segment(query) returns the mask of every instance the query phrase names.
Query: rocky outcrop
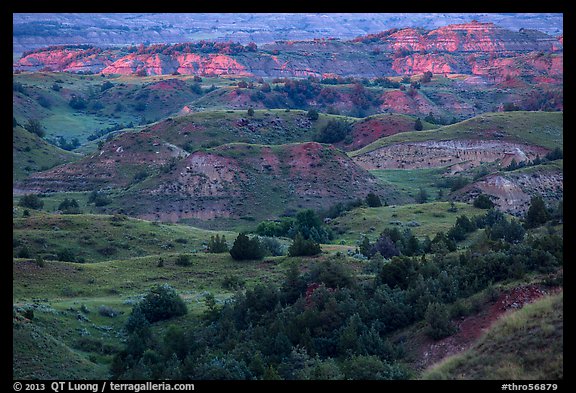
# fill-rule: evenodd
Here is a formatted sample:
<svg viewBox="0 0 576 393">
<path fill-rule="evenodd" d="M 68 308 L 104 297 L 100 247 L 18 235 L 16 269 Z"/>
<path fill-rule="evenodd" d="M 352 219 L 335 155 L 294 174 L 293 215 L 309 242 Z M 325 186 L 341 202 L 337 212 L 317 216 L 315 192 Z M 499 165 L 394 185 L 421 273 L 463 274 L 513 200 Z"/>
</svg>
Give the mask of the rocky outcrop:
<svg viewBox="0 0 576 393">
<path fill-rule="evenodd" d="M 99 72 L 113 62 L 108 55 L 101 52 L 95 53 L 81 49 L 55 49 L 33 53 L 22 58 L 15 64 L 15 69 L 26 71 L 48 70 L 53 71 L 76 72 Z"/>
<path fill-rule="evenodd" d="M 276 217 L 287 210 L 306 208 L 323 209 L 343 200 L 362 198 L 369 192 L 375 192 L 391 201 L 400 201 L 392 190 L 378 184 L 376 178 L 353 162 L 347 155 L 337 148 L 313 142 L 271 146 L 234 143 L 190 154 L 165 140 L 152 128 L 146 131 L 122 134 L 104 145 L 101 151 L 75 162 L 32 175 L 15 187 L 27 192 L 86 191 L 105 189 L 123 190 L 123 196 L 114 202 L 127 214 L 148 219 L 175 221 L 186 219 L 209 220 L 216 217 L 240 218 L 246 216 L 262 218 Z"/>
<path fill-rule="evenodd" d="M 527 211 L 530 206 L 530 201 L 532 196 L 541 196 L 549 206 L 556 207 L 558 203 L 563 197 L 563 173 L 559 170 L 544 170 L 528 172 L 522 171 L 516 171 L 508 173 L 488 175 L 476 182 L 465 187 L 457 192 L 454 196 L 455 200 L 463 201 L 472 203 L 477 196 L 482 193 L 490 196 L 492 200 L 498 209 L 517 216 L 523 216 Z"/>
<path fill-rule="evenodd" d="M 326 208 L 339 201 L 356 198 L 362 198 L 370 191 L 389 196 L 395 200 L 390 191 L 379 185 L 373 176 L 358 166 L 348 157 L 336 148 L 313 142 L 276 146 L 236 144 L 223 145 L 205 152 L 196 152 L 181 160 L 175 168 L 153 187 L 139 190 L 137 195 L 128 195 L 122 200 L 129 214 L 151 219 L 173 220 L 192 219 L 207 220 L 216 217 L 239 218 L 245 216 L 263 218 L 280 214 L 286 210 L 304 208 Z"/>
<path fill-rule="evenodd" d="M 458 164 L 458 169 L 463 170 L 478 166 L 484 162 L 499 162 L 502 167 L 507 167 L 514 159 L 517 163 L 532 160 L 538 156 L 542 157 L 549 151 L 545 148 L 534 146 L 497 140 L 452 140 L 448 141 L 432 141 L 396 143 L 353 157 L 356 163 L 367 170 L 382 169 L 409 169 L 441 167 Z"/>
<path fill-rule="evenodd" d="M 395 29 L 349 41 L 327 40 L 299 41 L 285 41 L 264 45 L 256 50 L 235 50 L 220 49 L 208 53 L 202 49 L 182 50 L 184 44 L 138 50 L 134 48 L 96 49 L 51 48 L 26 55 L 14 64 L 14 70 L 33 71 L 44 69 L 74 72 L 85 71 L 125 75 L 139 73 L 154 75 L 175 73 L 210 76 L 225 75 L 273 77 L 300 77 L 332 75 L 362 77 L 380 77 L 384 75 L 418 74 L 427 71 L 437 74 L 461 73 L 479 75 L 496 80 L 511 75 L 555 76 L 562 77 L 562 40 L 535 30 L 522 29 L 516 32 L 501 28 L 491 23 L 472 22 L 467 24 L 449 25 L 430 31 L 419 29 Z"/>
<path fill-rule="evenodd" d="M 448 52 L 487 52 L 491 53 L 505 51 L 517 51 L 521 52 L 562 50 L 562 41 L 537 30 L 521 29 L 517 32 L 508 30 L 497 26 L 493 23 L 482 23 L 474 21 L 469 23 L 447 25 L 431 31 L 411 28 L 390 30 L 380 33 L 357 38 L 355 42 L 376 43 L 382 45 L 382 50 L 395 51 L 405 50 L 409 51 Z"/>
<path fill-rule="evenodd" d="M 184 54 L 167 55 L 159 54 L 131 54 L 120 58 L 100 71 L 104 74 L 116 74 L 129 75 L 134 74 L 142 70 L 148 75 L 155 75 L 172 74 L 176 72 L 186 75 L 201 75 L 208 76 L 231 75 L 245 76 L 250 74 L 243 65 L 230 56 L 218 54 L 201 55 L 197 54 L 188 53 Z"/>
</svg>

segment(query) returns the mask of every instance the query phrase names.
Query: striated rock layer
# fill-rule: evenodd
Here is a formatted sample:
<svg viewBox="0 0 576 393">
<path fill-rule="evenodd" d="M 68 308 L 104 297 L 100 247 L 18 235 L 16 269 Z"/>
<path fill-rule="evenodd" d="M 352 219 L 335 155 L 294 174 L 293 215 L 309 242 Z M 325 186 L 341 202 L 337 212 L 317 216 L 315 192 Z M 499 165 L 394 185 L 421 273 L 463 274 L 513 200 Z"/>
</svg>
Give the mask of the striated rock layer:
<svg viewBox="0 0 576 393">
<path fill-rule="evenodd" d="M 553 37 L 538 31 L 525 29 L 515 32 L 501 28 L 491 23 L 472 22 L 467 24 L 449 25 L 430 31 L 411 28 L 390 30 L 377 34 L 360 37 L 351 41 L 327 40 L 301 41 L 280 41 L 262 46 L 256 50 L 238 44 L 228 47 L 222 45 L 216 48 L 204 49 L 184 44 L 134 48 L 109 49 L 93 48 L 53 47 L 28 53 L 14 64 L 14 70 L 29 71 L 47 70 L 73 72 L 87 71 L 96 73 L 154 75 L 178 73 L 183 74 L 209 76 L 226 75 L 272 77 L 342 76 L 371 77 L 421 73 L 427 71 L 437 74 L 457 73 L 479 75 L 498 82 L 508 76 L 546 76 L 561 77 L 563 65 L 563 36 Z"/>
</svg>

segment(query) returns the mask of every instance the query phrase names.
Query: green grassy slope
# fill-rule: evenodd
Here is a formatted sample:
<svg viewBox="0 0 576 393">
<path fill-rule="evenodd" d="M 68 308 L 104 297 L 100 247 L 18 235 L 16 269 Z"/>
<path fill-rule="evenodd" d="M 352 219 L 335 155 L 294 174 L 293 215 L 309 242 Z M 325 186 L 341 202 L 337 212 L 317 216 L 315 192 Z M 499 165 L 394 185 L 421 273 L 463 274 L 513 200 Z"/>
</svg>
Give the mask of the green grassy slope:
<svg viewBox="0 0 576 393">
<path fill-rule="evenodd" d="M 415 142 L 433 140 L 478 139 L 497 139 L 530 144 L 545 147 L 550 149 L 563 146 L 563 112 L 533 112 L 518 111 L 514 112 L 488 113 L 451 125 L 445 126 L 432 130 L 417 132 L 409 132 L 382 138 L 359 150 L 349 153 L 352 157 L 372 151 L 385 146 L 403 142 Z"/>
<path fill-rule="evenodd" d="M 469 350 L 461 354 L 448 358 L 425 372 L 421 378 L 426 379 L 493 379 L 516 380 L 554 380 L 563 378 L 563 291 L 560 294 L 548 297 L 529 305 L 502 318 Z"/>
<path fill-rule="evenodd" d="M 223 281 L 226 276 L 234 275 L 241 278 L 247 287 L 253 287 L 257 283 L 280 280 L 286 268 L 285 257 L 273 258 L 270 263 L 233 261 L 229 254 L 193 254 L 192 266 L 175 266 L 176 253 L 163 253 L 164 267 L 157 267 L 158 256 L 109 261 L 96 264 L 78 264 L 65 262 L 47 261 L 44 267 L 40 268 L 31 260 L 15 259 L 13 265 L 13 301 L 16 310 L 32 309 L 35 315 L 31 321 L 22 320 L 23 312 L 16 312 L 13 325 L 14 337 L 14 378 L 69 379 L 106 379 L 113 353 L 122 347 L 122 328 L 134 305 L 153 285 L 169 283 L 186 302 L 189 313 L 178 319 L 156 324 L 153 328 L 161 330 L 174 323 L 191 328 L 198 323 L 198 317 L 205 309 L 203 298 L 208 293 L 214 294 L 218 304 L 233 295 L 233 290 L 224 288 Z M 102 307 L 109 307 L 116 311 L 117 316 L 111 317 L 99 314 Z"/>
<path fill-rule="evenodd" d="M 16 212 L 13 221 L 13 249 L 15 256 L 24 248 L 28 249 L 32 257 L 40 256 L 46 260 L 57 259 L 57 254 L 66 249 L 70 250 L 73 256 L 87 262 L 99 262 L 112 259 L 118 259 L 160 254 L 164 252 L 179 253 L 189 253 L 196 250 L 201 251 L 215 233 L 183 225 L 159 224 L 118 215 L 114 216 L 89 214 L 57 215 L 30 210 L 30 217 L 23 218 Z M 217 232 L 221 235 L 225 235 L 230 243 L 235 239 L 235 233 L 229 232 Z"/>
<path fill-rule="evenodd" d="M 106 365 L 98 365 L 90 361 L 87 355 L 80 352 L 72 347 L 67 345 L 57 336 L 50 334 L 46 328 L 36 323 L 14 321 L 13 326 L 13 374 L 13 378 L 30 380 L 35 379 L 45 380 L 62 379 L 71 380 L 94 379 L 107 379 L 108 373 Z M 41 315 L 37 311 L 36 315 Z"/>
<path fill-rule="evenodd" d="M 449 212 L 450 202 L 431 202 L 424 204 L 413 204 L 384 206 L 375 208 L 361 208 L 355 209 L 331 221 L 329 225 L 335 233 L 339 235 L 339 239 L 345 240 L 347 244 L 354 244 L 365 235 L 373 242 L 386 227 L 403 229 L 409 228 L 415 236 L 422 237 L 429 235 L 432 239 L 438 231 L 446 231 L 452 227 L 459 216 L 464 215 L 470 217 L 484 214 L 485 210 L 478 209 L 468 204 L 460 203 L 455 203 L 456 212 Z"/>
<path fill-rule="evenodd" d="M 81 156 L 77 154 L 63 150 L 48 143 L 36 135 L 31 133 L 19 126 L 13 128 L 12 138 L 13 142 L 13 180 L 20 180 L 26 177 L 32 172 L 48 169 L 54 166 L 79 159 Z"/>
<path fill-rule="evenodd" d="M 14 84 L 22 87 L 13 92 L 13 115 L 19 123 L 25 124 L 27 120 L 32 118 L 40 120 L 46 130 L 48 138 L 66 137 L 67 141 L 77 137 L 82 144 L 86 143 L 90 135 L 110 128 L 124 128 L 129 124 L 138 125 L 160 120 L 181 110 L 185 104 L 198 98 L 214 83 L 221 85 L 231 83 L 223 79 L 207 78 L 199 85 L 203 90 L 195 93 L 191 87 L 195 83 L 192 76 L 166 76 L 150 77 L 83 75 L 64 73 L 38 72 L 14 74 Z M 73 97 L 81 97 L 86 103 L 85 108 L 72 108 L 69 104 Z M 111 87 L 104 89 L 105 83 L 111 83 Z"/>
<path fill-rule="evenodd" d="M 153 285 L 169 283 L 183 299 L 189 311 L 187 315 L 168 321 L 155 323 L 152 327 L 156 334 L 175 324 L 186 329 L 195 327 L 199 322 L 199 317 L 206 309 L 204 299 L 208 293 L 213 294 L 218 304 L 231 297 L 236 291 L 224 285 L 226 276 L 238 277 L 248 289 L 262 283 L 280 284 L 289 265 L 295 261 L 304 266 L 321 257 L 306 260 L 286 257 L 268 257 L 260 261 L 234 261 L 228 253 L 219 254 L 191 253 L 192 265 L 179 267 L 175 262 L 180 252 L 160 248 L 140 257 L 126 257 L 94 263 L 81 264 L 57 261 L 46 261 L 43 267 L 38 266 L 32 258 L 15 258 L 12 265 L 13 283 L 14 378 L 69 379 L 107 379 L 110 365 L 114 353 L 122 347 L 124 335 L 122 329 L 134 305 Z M 160 233 L 170 230 L 170 226 L 150 226 L 150 232 Z M 114 309 L 117 315 L 112 317 L 100 314 L 102 307 Z M 133 234 L 139 233 L 135 228 L 124 227 L 124 233 Z M 33 311 L 33 318 L 25 318 L 27 309 Z M 164 267 L 157 266 L 160 256 L 164 259 Z"/>
<path fill-rule="evenodd" d="M 312 141 L 319 130 L 326 125 L 329 120 L 336 119 L 352 122 L 352 118 L 342 116 L 321 114 L 318 120 L 312 122 L 308 119 L 306 111 L 294 110 L 289 111 L 273 109 L 269 110 L 255 110 L 253 116 L 248 116 L 246 110 L 214 110 L 189 114 L 185 116 L 175 117 L 152 126 L 150 130 L 160 136 L 166 141 L 191 151 L 201 148 L 207 148 L 234 142 L 265 144 L 279 144 Z"/>
</svg>

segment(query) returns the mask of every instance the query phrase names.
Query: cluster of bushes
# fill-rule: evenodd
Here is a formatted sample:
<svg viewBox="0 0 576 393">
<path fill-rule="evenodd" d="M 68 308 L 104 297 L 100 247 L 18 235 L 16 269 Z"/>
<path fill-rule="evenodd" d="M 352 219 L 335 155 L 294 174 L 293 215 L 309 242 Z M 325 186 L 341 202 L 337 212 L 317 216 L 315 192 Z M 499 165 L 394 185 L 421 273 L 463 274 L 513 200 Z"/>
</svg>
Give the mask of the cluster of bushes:
<svg viewBox="0 0 576 393">
<path fill-rule="evenodd" d="M 64 150 L 70 151 L 75 149 L 79 147 L 81 144 L 78 138 L 73 138 L 69 142 L 64 136 L 59 136 L 57 139 L 51 138 L 46 141 Z"/>
<path fill-rule="evenodd" d="M 110 133 L 114 131 L 126 128 L 130 128 L 134 127 L 134 126 L 133 122 L 126 123 L 128 124 L 119 123 L 100 130 L 94 132 L 87 137 L 87 140 L 92 141 Z"/>
<path fill-rule="evenodd" d="M 280 237 L 288 237 L 294 239 L 299 232 L 304 239 L 310 239 L 318 243 L 325 243 L 333 238 L 333 234 L 329 228 L 324 224 L 320 216 L 310 208 L 297 213 L 295 217 L 284 217 L 278 221 L 264 221 L 259 224 L 256 229 L 256 233 L 261 236 Z"/>
<path fill-rule="evenodd" d="M 320 129 L 314 139 L 316 142 L 325 143 L 335 143 L 343 141 L 348 144 L 352 142 L 351 134 L 352 128 L 351 124 L 345 121 L 339 120 L 335 120 L 331 119 L 325 126 Z"/>
<path fill-rule="evenodd" d="M 79 50 L 78 54 L 74 53 L 70 53 L 70 61 L 74 60 L 81 54 L 88 56 L 95 54 L 101 53 L 103 49 L 101 48 L 86 44 L 67 44 L 63 45 L 53 45 L 45 47 L 30 50 L 22 52 L 22 58 L 32 54 L 52 51 L 67 50 Z M 30 29 L 35 30 L 36 26 L 41 26 L 44 30 L 49 25 L 42 22 L 38 22 L 40 24 L 37 24 L 33 22 L 29 25 L 19 25 L 18 29 Z"/>
<path fill-rule="evenodd" d="M 25 194 L 25 195 L 21 197 L 18 203 L 21 207 L 33 209 L 38 210 L 42 209 L 44 205 L 44 203 L 37 194 Z"/>
<path fill-rule="evenodd" d="M 428 238 L 422 243 L 412 233 L 408 227 L 402 232 L 397 228 L 386 228 L 375 242 L 371 243 L 367 237 L 364 237 L 357 251 L 368 258 L 372 258 L 378 253 L 383 257 L 388 259 L 398 255 L 405 255 L 410 256 L 423 254 L 425 252 L 430 252 L 434 244 L 444 242 L 444 238 L 442 233 L 437 234 L 433 241 Z M 445 247 L 452 248 L 452 244 L 447 244 Z"/>
<path fill-rule="evenodd" d="M 235 240 L 233 245 L 229 252 L 233 259 L 238 260 L 248 260 L 261 259 L 264 257 L 265 253 L 264 247 L 261 245 L 260 241 L 257 236 L 250 238 L 244 233 L 240 233 Z"/>
<path fill-rule="evenodd" d="M 167 284 L 154 286 L 145 296 L 142 301 L 137 304 L 133 309 L 131 314 L 126 323 L 126 330 L 131 333 L 140 329 L 148 324 L 184 315 L 187 313 L 187 308 L 184 302 L 176 292 L 174 288 Z"/>
<path fill-rule="evenodd" d="M 291 245 L 288 250 L 288 255 L 292 257 L 299 256 L 312 256 L 320 254 L 322 250 L 319 244 L 313 240 L 309 239 L 304 239 L 300 233 L 297 233 L 292 244 Z"/>
<path fill-rule="evenodd" d="M 469 234 L 479 229 L 485 229 L 485 239 L 489 241 L 502 241 L 508 244 L 518 244 L 524 239 L 527 228 L 535 228 L 547 222 L 553 217 L 561 216 L 561 212 L 552 212 L 546 206 L 541 197 L 536 196 L 531 199 L 531 204 L 522 222 L 514 218 L 508 220 L 502 212 L 491 208 L 483 215 L 470 219 L 465 214 L 457 218 L 455 224 L 445 233 L 440 231 L 431 240 L 427 235 L 422 242 L 413 235 L 409 227 L 402 231 L 397 228 L 386 228 L 375 242 L 371 243 L 367 237 L 363 237 L 357 252 L 370 259 L 378 254 L 385 258 L 389 259 L 395 256 L 415 256 L 430 253 L 443 255 L 456 250 L 456 243 L 465 240 Z M 562 210 L 562 202 L 557 209 Z"/>
<path fill-rule="evenodd" d="M 66 198 L 59 204 L 58 209 L 64 214 L 77 214 L 81 213 L 80 207 L 77 200 L 72 198 L 70 199 Z"/>
<path fill-rule="evenodd" d="M 358 117 L 364 117 L 372 107 L 378 107 L 381 103 L 380 93 L 364 88 L 373 85 L 368 79 L 359 81 L 352 78 L 339 79 L 329 78 L 320 80 L 314 77 L 302 80 L 283 78 L 276 78 L 271 81 L 276 85 L 272 88 L 265 82 L 260 89 L 250 94 L 250 99 L 255 102 L 260 101 L 268 108 L 294 108 L 307 109 L 309 101 L 313 100 L 319 105 L 329 105 L 349 99 L 353 106 L 348 114 Z M 350 88 L 338 89 L 322 86 L 326 83 L 331 84 L 352 83 Z M 326 112 L 336 114 L 337 110 L 332 107 L 328 107 Z M 254 88 L 249 83 L 239 81 L 247 88 Z"/>
<path fill-rule="evenodd" d="M 120 356 L 113 362 L 112 373 L 117 378 L 152 376 L 156 378 L 201 379 L 408 379 L 411 373 L 402 365 L 404 353 L 401 344 L 391 342 L 391 336 L 397 331 L 424 320 L 429 335 L 436 340 L 456 331 L 450 319 L 461 311 L 463 299 L 508 279 L 518 279 L 531 272 L 551 273 L 563 265 L 563 241 L 559 235 L 545 233 L 538 236 L 526 237 L 516 244 L 482 239 L 483 253 L 472 251 L 442 255 L 432 263 L 419 256 L 397 255 L 379 267 L 372 285 L 362 285 L 342 258 L 335 256 L 313 264 L 304 272 L 295 264 L 289 268 L 282 285 L 263 284 L 236 294 L 233 301 L 218 305 L 213 302 L 206 312 L 205 324 L 194 329 L 167 332 L 164 337 L 152 338 L 136 349 L 126 348 L 132 356 Z"/>
<path fill-rule="evenodd" d="M 318 214 L 323 218 L 328 218 L 332 219 L 336 218 L 340 216 L 346 212 L 364 205 L 364 203 L 368 204 L 368 200 L 373 198 L 367 196 L 365 202 L 361 199 L 357 199 L 353 200 L 343 203 L 344 202 L 339 202 L 331 206 L 327 209 Z M 375 203 L 375 199 L 371 202 L 371 203 Z M 377 195 L 376 198 L 380 199 Z"/>
<path fill-rule="evenodd" d="M 456 191 L 464 187 L 470 183 L 470 179 L 464 176 L 460 175 L 459 176 L 449 177 L 443 179 L 436 182 L 436 187 L 443 188 L 448 188 L 452 191 Z"/>
<path fill-rule="evenodd" d="M 89 195 L 87 203 L 90 204 L 94 203 L 95 206 L 100 207 L 105 206 L 111 203 L 112 202 L 108 195 L 103 191 L 101 191 L 93 190 Z"/>
<path fill-rule="evenodd" d="M 87 102 L 83 97 L 77 96 L 73 96 L 69 102 L 69 106 L 72 108 L 77 110 L 84 109 L 87 107 Z"/>
<path fill-rule="evenodd" d="M 151 45 L 141 44 L 137 46 L 132 46 L 127 48 L 128 53 L 147 54 L 162 54 L 168 56 L 184 53 L 218 53 L 231 55 L 246 52 L 254 52 L 257 50 L 257 46 L 254 42 L 249 43 L 245 46 L 237 42 L 218 42 L 201 40 L 197 42 L 190 42 L 174 44 L 153 44 Z"/>
<path fill-rule="evenodd" d="M 458 119 L 454 117 L 450 120 L 447 119 L 443 117 L 435 118 L 432 112 L 428 112 L 430 113 L 423 119 L 427 122 L 433 124 L 441 125 L 445 125 L 454 124 L 458 122 Z"/>
</svg>

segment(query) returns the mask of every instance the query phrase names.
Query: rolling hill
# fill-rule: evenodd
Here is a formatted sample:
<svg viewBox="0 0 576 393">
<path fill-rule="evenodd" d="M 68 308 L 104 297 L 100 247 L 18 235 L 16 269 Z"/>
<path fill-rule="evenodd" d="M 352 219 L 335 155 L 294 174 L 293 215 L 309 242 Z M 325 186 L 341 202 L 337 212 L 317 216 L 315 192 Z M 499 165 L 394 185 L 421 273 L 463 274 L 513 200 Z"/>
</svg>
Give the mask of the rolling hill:
<svg viewBox="0 0 576 393">
<path fill-rule="evenodd" d="M 59 24 L 71 15 L 47 14 L 44 19 L 24 13 L 14 19 L 34 22 L 16 25 L 14 42 L 26 46 L 25 37 L 52 32 L 55 35 L 35 40 L 33 47 L 13 62 L 13 206 L 12 206 L 13 377 L 18 379 L 563 379 L 563 38 L 532 29 L 533 23 L 503 26 L 451 17 L 452 25 L 441 26 L 448 14 L 428 14 L 426 23 L 374 31 L 379 16 L 351 17 L 340 26 L 323 25 L 341 15 L 297 18 L 296 39 L 252 43 L 252 39 L 283 35 L 279 26 L 260 26 L 261 15 L 223 15 L 220 22 L 212 22 L 214 14 L 184 33 L 200 41 L 180 43 L 182 20 L 158 14 L 158 19 L 128 13 L 124 22 L 111 13 L 103 26 L 102 14 L 93 16 L 95 26 L 83 30 L 88 20 Z M 329 39 L 322 33 L 363 25 L 361 34 Z M 218 28 L 205 29 L 211 23 L 238 34 L 238 42 L 217 40 Z M 216 235 L 225 236 L 228 248 L 216 253 L 207 244 Z M 135 26 L 142 40 L 154 36 L 158 41 L 129 47 L 123 40 L 135 37 Z M 170 304 L 144 310 L 170 288 Z M 62 39 L 56 32 L 76 34 L 64 45 L 38 48 Z M 551 16 L 518 14 L 518 20 L 541 22 Z M 527 214 L 533 196 L 541 196 L 545 203 Z M 176 305 L 177 317 L 164 312 Z M 248 34 L 246 24 L 257 23 Z"/>
<path fill-rule="evenodd" d="M 60 149 L 48 143 L 43 139 L 19 126 L 13 128 L 13 133 L 12 137 L 13 145 L 13 181 L 22 180 L 32 173 L 49 169 L 55 166 L 80 159 L 80 155 Z"/>
</svg>

